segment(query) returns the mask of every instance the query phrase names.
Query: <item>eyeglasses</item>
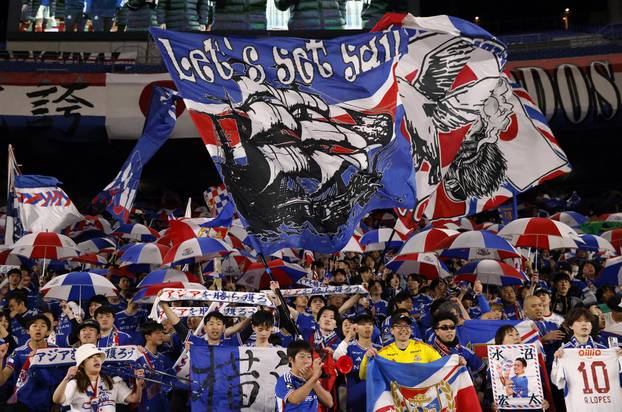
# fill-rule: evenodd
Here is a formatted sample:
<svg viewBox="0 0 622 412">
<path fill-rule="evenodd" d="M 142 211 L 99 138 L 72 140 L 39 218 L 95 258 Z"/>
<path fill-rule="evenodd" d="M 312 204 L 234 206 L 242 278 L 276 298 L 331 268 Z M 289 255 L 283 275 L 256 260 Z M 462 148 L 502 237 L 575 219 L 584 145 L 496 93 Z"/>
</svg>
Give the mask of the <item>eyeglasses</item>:
<svg viewBox="0 0 622 412">
<path fill-rule="evenodd" d="M 455 330 L 456 328 L 456 326 L 455 325 L 449 326 L 451 325 L 442 325 L 444 326 L 439 326 L 435 329 L 440 330 L 446 331 L 451 330 Z"/>
<path fill-rule="evenodd" d="M 405 330 L 410 329 L 410 325 L 406 324 L 407 325 L 395 324 L 397 325 L 393 325 L 393 329 L 394 328 L 402 330 Z"/>
</svg>

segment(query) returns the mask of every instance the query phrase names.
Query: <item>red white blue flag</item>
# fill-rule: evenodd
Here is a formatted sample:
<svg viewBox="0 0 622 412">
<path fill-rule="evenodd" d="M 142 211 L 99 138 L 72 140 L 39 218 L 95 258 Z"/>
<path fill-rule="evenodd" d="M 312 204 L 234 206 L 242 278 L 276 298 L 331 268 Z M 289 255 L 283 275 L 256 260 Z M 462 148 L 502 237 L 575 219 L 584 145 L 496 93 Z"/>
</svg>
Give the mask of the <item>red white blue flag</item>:
<svg viewBox="0 0 622 412">
<path fill-rule="evenodd" d="M 451 355 L 429 363 L 398 363 L 376 356 L 368 363 L 366 379 L 367 411 L 377 412 L 402 411 L 476 412 L 481 412 L 480 404 L 477 395 L 467 368 L 459 365 L 459 359 L 458 355 Z"/>
<path fill-rule="evenodd" d="M 413 143 L 413 159 L 416 170 L 417 200 L 416 215 L 419 220 L 423 215 L 432 220 L 470 215 L 496 207 L 514 195 L 570 171 L 568 159 L 557 143 L 543 115 L 528 94 L 514 81 L 504 73 L 507 56 L 506 46 L 493 36 L 475 24 L 451 16 L 440 16 L 421 18 L 403 14 L 387 14 L 374 29 L 381 30 L 394 26 L 405 28 L 409 34 L 409 51 L 399 62 L 396 73 L 405 111 L 403 127 Z"/>
</svg>

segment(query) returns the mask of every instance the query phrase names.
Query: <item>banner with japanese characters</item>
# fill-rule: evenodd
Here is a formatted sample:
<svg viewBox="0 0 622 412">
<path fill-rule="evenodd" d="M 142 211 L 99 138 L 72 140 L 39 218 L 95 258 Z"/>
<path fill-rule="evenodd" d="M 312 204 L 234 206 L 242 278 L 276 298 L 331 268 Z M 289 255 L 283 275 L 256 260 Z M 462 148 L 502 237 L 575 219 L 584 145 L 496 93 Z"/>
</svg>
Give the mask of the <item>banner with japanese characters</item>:
<svg viewBox="0 0 622 412">
<path fill-rule="evenodd" d="M 535 344 L 522 344 L 518 345 L 488 345 L 488 356 L 494 402 L 499 409 L 542 409 L 544 397 L 539 365 L 537 348 Z"/>
</svg>

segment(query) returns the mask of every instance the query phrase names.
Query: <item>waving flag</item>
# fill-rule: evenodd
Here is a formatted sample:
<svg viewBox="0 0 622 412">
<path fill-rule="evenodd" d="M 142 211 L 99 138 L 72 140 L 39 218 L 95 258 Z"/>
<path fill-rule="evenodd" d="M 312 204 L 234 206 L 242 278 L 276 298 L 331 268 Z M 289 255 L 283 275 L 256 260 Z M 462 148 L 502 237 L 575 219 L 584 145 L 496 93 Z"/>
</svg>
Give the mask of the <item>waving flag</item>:
<svg viewBox="0 0 622 412">
<path fill-rule="evenodd" d="M 165 63 L 216 165 L 256 249 L 268 254 L 285 247 L 297 247 L 329 252 L 341 249 L 351 237 L 356 225 L 365 214 L 373 209 L 398 207 L 413 208 L 415 201 L 411 146 L 399 125 L 403 114 L 394 73 L 398 59 L 407 49 L 406 31 L 401 29 L 359 35 L 330 40 L 318 40 L 280 37 L 276 46 L 273 38 L 249 38 L 175 33 L 152 28 L 151 32 L 160 48 Z"/>
<path fill-rule="evenodd" d="M 167 140 L 176 124 L 175 104 L 179 97 L 176 92 L 169 89 L 154 87 L 150 106 L 141 137 L 125 162 L 115 179 L 101 192 L 93 199 L 93 203 L 103 203 L 107 205 L 106 209 L 118 222 L 127 223 L 136 195 L 143 167 Z"/>
<path fill-rule="evenodd" d="M 7 175 L 7 201 L 5 227 L 4 240 L 4 245 L 10 246 L 14 243 L 19 221 L 18 218 L 18 210 L 17 199 L 15 193 L 15 177 L 20 174 L 18 164 L 13 149 L 12 145 L 8 145 L 8 155 L 7 164 L 8 168 Z"/>
<path fill-rule="evenodd" d="M 400 60 L 396 73 L 399 79 L 399 91 L 404 103 L 405 113 L 404 127 L 412 141 L 417 185 L 417 218 L 442 219 L 474 214 L 497 206 L 509 198 L 549 179 L 568 173 L 571 169 L 568 160 L 556 141 L 542 114 L 525 90 L 503 73 L 507 56 L 506 46 L 477 25 L 454 17 L 444 16 L 421 18 L 403 14 L 388 14 L 378 24 L 374 30 L 381 30 L 394 24 L 409 30 L 409 54 Z"/>
<path fill-rule="evenodd" d="M 221 184 L 217 186 L 213 186 L 209 188 L 204 193 L 204 199 L 212 217 L 218 216 L 228 202 L 229 200 L 229 195 L 225 185 L 221 183 Z"/>
<path fill-rule="evenodd" d="M 30 232 L 59 232 L 66 227 L 84 219 L 68 196 L 59 186 L 62 182 L 53 177 L 34 175 L 15 176 L 15 193 L 17 201 L 20 221 L 24 230 Z"/>
<path fill-rule="evenodd" d="M 231 347 L 210 345 L 203 339 L 191 336 L 192 346 L 190 350 L 191 378 L 192 382 L 191 405 L 191 411 L 212 412 L 253 411 L 261 412 L 274 411 L 276 404 L 276 399 L 274 390 L 278 377 L 289 370 L 288 362 L 285 348 Z"/>
<path fill-rule="evenodd" d="M 491 344 L 495 344 L 495 336 L 496 332 L 501 326 L 508 325 L 514 326 L 518 330 L 522 343 L 528 344 L 537 342 L 539 338 L 538 328 L 534 322 L 530 320 L 466 320 L 460 330 L 460 334 L 461 340 L 479 356 L 483 358 L 487 356 L 487 345 Z"/>
<path fill-rule="evenodd" d="M 459 358 L 456 354 L 430 363 L 398 363 L 376 356 L 368 364 L 366 377 L 367 411 L 377 412 L 423 410 L 437 411 L 472 412 L 481 411 L 476 391 L 466 367 L 459 365 Z"/>
</svg>

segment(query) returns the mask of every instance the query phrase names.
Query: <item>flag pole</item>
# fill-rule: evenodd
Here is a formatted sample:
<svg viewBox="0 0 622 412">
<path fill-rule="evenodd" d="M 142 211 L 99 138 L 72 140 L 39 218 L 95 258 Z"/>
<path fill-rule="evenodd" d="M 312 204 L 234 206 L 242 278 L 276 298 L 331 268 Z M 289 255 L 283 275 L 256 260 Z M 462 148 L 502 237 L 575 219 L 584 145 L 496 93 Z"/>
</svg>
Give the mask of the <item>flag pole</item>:
<svg viewBox="0 0 622 412">
<path fill-rule="evenodd" d="M 295 323 L 290 314 L 284 298 L 281 292 L 280 288 L 275 288 L 274 291 L 279 301 L 278 306 L 284 313 L 286 316 L 294 333 L 296 339 L 301 339 L 302 337 Z M 269 277 L 271 281 L 274 281 L 271 270 L 267 262 L 263 253 L 259 253 L 262 263 L 264 264 L 265 270 Z"/>
</svg>

